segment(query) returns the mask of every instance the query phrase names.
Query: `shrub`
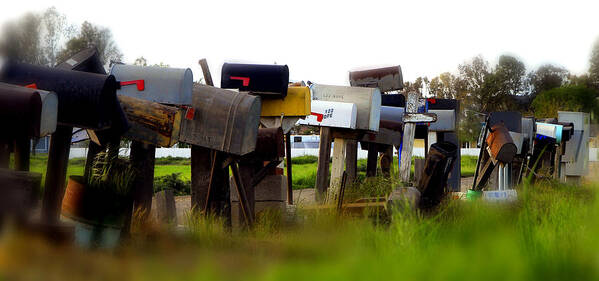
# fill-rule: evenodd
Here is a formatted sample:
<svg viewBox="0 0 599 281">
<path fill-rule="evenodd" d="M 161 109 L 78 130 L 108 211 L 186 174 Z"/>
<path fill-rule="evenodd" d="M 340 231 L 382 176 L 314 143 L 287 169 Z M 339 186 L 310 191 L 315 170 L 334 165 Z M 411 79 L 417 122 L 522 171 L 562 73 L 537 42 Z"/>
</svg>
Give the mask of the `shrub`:
<svg viewBox="0 0 599 281">
<path fill-rule="evenodd" d="M 154 192 L 157 192 L 168 189 L 172 189 L 175 196 L 189 195 L 191 190 L 191 181 L 185 181 L 180 178 L 181 173 L 173 173 L 173 174 L 157 177 L 154 180 Z"/>
</svg>

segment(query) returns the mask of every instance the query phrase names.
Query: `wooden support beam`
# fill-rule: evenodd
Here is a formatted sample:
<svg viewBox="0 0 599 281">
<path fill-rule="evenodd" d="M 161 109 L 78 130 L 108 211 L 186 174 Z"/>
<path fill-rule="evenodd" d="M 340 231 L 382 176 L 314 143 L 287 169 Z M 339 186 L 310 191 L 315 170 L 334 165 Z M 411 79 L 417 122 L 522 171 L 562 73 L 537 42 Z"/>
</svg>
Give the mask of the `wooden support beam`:
<svg viewBox="0 0 599 281">
<path fill-rule="evenodd" d="M 8 169 L 9 168 L 10 160 L 10 155 L 11 151 L 10 150 L 9 144 L 8 142 L 4 140 L 0 140 L 0 168 Z"/>
<path fill-rule="evenodd" d="M 393 161 L 393 146 L 389 145 L 385 145 L 385 151 L 381 154 L 380 163 L 382 173 L 384 177 L 390 177 L 391 173 L 391 169 Z"/>
<path fill-rule="evenodd" d="M 287 184 L 287 188 L 288 186 L 287 195 L 287 200 L 288 204 L 292 205 L 293 203 L 293 195 L 292 174 L 292 164 L 291 143 L 291 133 L 289 132 L 285 135 L 286 155 L 286 162 Z"/>
<path fill-rule="evenodd" d="M 367 161 L 367 165 L 366 176 L 369 177 L 375 177 L 377 172 L 378 152 L 374 144 L 369 144 L 368 150 Z"/>
<path fill-rule="evenodd" d="M 21 137 L 14 141 L 14 154 L 15 170 L 20 171 L 29 171 L 30 167 L 30 163 L 31 143 L 30 139 L 25 137 Z"/>
<path fill-rule="evenodd" d="M 212 150 L 207 148 L 196 146 L 191 146 L 191 206 L 192 210 L 201 212 L 205 211 L 205 208 L 208 194 L 210 181 L 210 176 L 212 160 Z"/>
<path fill-rule="evenodd" d="M 55 132 L 52 134 L 49 151 L 45 182 L 44 195 L 42 206 L 42 218 L 49 223 L 53 223 L 58 222 L 63 198 L 66 186 L 66 175 L 70 150 L 71 138 L 73 128 L 69 126 L 58 126 Z"/>
<path fill-rule="evenodd" d="M 346 166 L 347 179 L 347 183 L 349 184 L 353 184 L 357 177 L 357 148 L 358 150 L 357 140 L 347 140 L 346 143 L 346 162 L 345 166 Z"/>
<path fill-rule="evenodd" d="M 156 147 L 153 145 L 145 144 L 134 140 L 131 145 L 130 159 L 132 166 L 136 169 L 137 173 L 134 181 L 133 196 L 134 213 L 142 222 L 146 220 L 150 213 L 153 194 L 153 186 L 155 162 L 155 155 Z"/>
<path fill-rule="evenodd" d="M 319 156 L 317 169 L 316 184 L 315 188 L 316 190 L 315 194 L 317 202 L 323 202 L 324 200 L 328 185 L 329 167 L 329 163 L 331 151 L 331 128 L 327 127 L 321 127 L 320 130 Z"/>
<path fill-rule="evenodd" d="M 340 188 L 343 176 L 345 162 L 345 158 L 346 140 L 341 138 L 335 138 L 334 140 L 333 155 L 331 171 L 330 183 L 330 187 L 327 194 L 327 199 L 328 203 L 334 203 L 339 194 Z"/>
<path fill-rule="evenodd" d="M 254 222 L 254 209 L 250 206 L 251 202 L 249 200 L 247 190 L 245 189 L 237 163 L 232 163 L 231 168 L 236 188 L 238 194 L 243 215 L 245 219 L 246 223 L 248 227 L 252 227 Z M 253 199 L 253 191 L 251 195 Z"/>
<path fill-rule="evenodd" d="M 409 183 L 410 175 L 410 171 L 412 152 L 413 148 L 415 131 L 416 123 L 404 123 L 404 127 L 402 141 L 402 148 L 400 157 L 399 174 L 399 180 L 405 183 Z M 418 94 L 414 92 L 408 93 L 406 104 L 406 113 L 416 113 L 418 109 Z"/>
</svg>

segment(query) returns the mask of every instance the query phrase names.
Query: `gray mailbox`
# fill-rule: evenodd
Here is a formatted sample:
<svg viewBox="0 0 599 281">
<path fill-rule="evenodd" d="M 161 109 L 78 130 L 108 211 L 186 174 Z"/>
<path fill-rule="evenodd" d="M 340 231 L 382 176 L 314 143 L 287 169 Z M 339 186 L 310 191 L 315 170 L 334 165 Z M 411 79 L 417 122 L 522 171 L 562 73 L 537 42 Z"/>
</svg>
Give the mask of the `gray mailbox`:
<svg viewBox="0 0 599 281">
<path fill-rule="evenodd" d="M 193 91 L 193 107 L 187 110 L 188 114 L 183 118 L 181 128 L 179 141 L 238 155 L 243 155 L 253 151 L 256 146 L 261 109 L 261 101 L 259 97 L 204 85 L 195 85 Z"/>
<path fill-rule="evenodd" d="M 117 91 L 117 94 L 169 105 L 192 105 L 192 100 L 193 76 L 191 69 L 184 69 L 157 67 L 146 67 L 130 65 L 114 64 L 110 72 L 121 84 L 121 89 Z"/>
<path fill-rule="evenodd" d="M 566 143 L 565 151 L 561 161 L 561 175 L 567 177 L 578 177 L 586 175 L 588 172 L 589 150 L 590 118 L 588 113 L 574 112 L 558 111 L 558 122 L 571 122 L 574 126 L 574 131 L 572 136 Z"/>
</svg>

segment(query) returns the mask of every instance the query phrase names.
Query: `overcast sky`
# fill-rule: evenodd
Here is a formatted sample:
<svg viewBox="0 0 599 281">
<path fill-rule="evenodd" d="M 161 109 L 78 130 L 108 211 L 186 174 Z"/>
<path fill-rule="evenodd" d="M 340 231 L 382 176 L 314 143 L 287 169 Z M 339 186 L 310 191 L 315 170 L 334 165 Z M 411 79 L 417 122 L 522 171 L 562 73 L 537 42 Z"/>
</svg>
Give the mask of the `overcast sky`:
<svg viewBox="0 0 599 281">
<path fill-rule="evenodd" d="M 211 1 L 75 1 L 3 1 L 0 11 L 0 23 L 14 19 L 28 11 L 41 11 L 53 5 L 77 26 L 85 20 L 110 28 L 119 47 L 125 55 L 125 62 L 132 63 L 138 56 L 143 56 L 151 63 L 163 62 L 175 67 L 191 67 L 196 81 L 202 75 L 197 60 L 207 57 L 215 83 L 219 86 L 221 65 L 226 62 L 273 63 L 289 65 L 291 80 L 309 80 L 320 83 L 348 85 L 348 70 L 373 66 L 402 65 L 404 80 L 411 80 L 419 76 L 433 77 L 444 71 L 457 71 L 457 65 L 480 53 L 493 64 L 501 54 L 514 54 L 525 62 L 529 70 L 547 62 L 558 64 L 577 74 L 587 71 L 590 51 L 593 43 L 599 34 L 599 1 L 508 0 L 498 1 L 473 0 L 435 1 L 431 0 L 387 1 L 370 0 L 364 1 L 311 1 L 260 1 L 256 0 L 236 1 L 215 0 Z"/>
</svg>

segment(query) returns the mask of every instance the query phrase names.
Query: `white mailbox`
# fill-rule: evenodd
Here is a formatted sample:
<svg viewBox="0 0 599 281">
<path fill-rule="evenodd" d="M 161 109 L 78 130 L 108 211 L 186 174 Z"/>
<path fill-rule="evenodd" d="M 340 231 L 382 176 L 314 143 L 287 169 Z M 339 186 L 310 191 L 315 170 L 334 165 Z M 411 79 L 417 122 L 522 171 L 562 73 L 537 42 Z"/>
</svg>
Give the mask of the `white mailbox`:
<svg viewBox="0 0 599 281">
<path fill-rule="evenodd" d="M 345 128 L 356 129 L 357 108 L 355 104 L 339 102 L 317 101 L 312 101 L 311 106 L 311 114 L 304 119 L 299 119 L 298 124 L 307 125 L 329 127 Z"/>
<path fill-rule="evenodd" d="M 114 64 L 110 72 L 121 84 L 121 89 L 117 90 L 117 94 L 169 105 L 192 105 L 192 100 L 193 76 L 191 69 L 183 69 L 159 67 L 146 67 L 130 65 Z"/>
<path fill-rule="evenodd" d="M 355 104 L 357 109 L 356 125 L 356 129 L 361 130 L 374 131 L 378 131 L 380 118 L 381 104 L 381 92 L 376 88 L 370 88 L 354 87 L 313 84 L 311 88 L 313 100 L 316 101 L 326 101 L 350 103 Z"/>
</svg>

